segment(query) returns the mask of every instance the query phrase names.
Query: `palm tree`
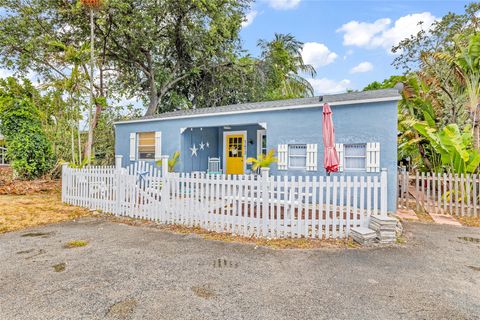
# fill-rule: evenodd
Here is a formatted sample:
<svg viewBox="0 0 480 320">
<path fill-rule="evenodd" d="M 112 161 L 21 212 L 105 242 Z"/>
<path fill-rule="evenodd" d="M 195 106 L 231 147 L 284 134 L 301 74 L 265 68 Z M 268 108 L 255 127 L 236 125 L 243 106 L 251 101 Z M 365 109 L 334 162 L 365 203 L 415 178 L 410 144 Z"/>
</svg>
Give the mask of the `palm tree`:
<svg viewBox="0 0 480 320">
<path fill-rule="evenodd" d="M 304 74 L 314 77 L 316 72 L 313 66 L 304 63 L 301 53 L 303 43 L 295 39 L 294 35 L 288 34 L 276 34 L 273 41 L 259 40 L 257 45 L 262 49 L 261 57 L 262 59 L 260 67 L 263 74 L 265 74 L 269 82 L 267 86 L 270 91 L 270 98 L 289 98 L 309 96 L 313 95 L 313 88 L 309 82 L 301 75 Z"/>
</svg>

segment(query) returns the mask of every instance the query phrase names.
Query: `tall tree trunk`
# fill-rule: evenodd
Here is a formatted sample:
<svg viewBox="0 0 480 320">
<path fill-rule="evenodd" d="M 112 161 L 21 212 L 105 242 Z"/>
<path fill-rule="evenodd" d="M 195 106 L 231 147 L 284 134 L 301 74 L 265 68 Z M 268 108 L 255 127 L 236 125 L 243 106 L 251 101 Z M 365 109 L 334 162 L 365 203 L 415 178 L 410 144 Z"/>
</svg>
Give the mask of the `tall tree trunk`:
<svg viewBox="0 0 480 320">
<path fill-rule="evenodd" d="M 155 81 L 153 76 L 152 74 L 149 78 L 149 83 L 150 81 L 149 88 L 150 86 L 149 95 L 149 105 L 145 114 L 145 116 L 151 116 L 157 113 L 158 103 L 159 105 L 159 99 L 158 92 Z"/>
<path fill-rule="evenodd" d="M 480 105 L 478 105 L 477 104 L 476 109 L 473 113 L 472 111 L 472 115 L 473 121 L 472 119 L 473 125 L 473 146 L 475 150 L 480 151 L 480 126 L 478 116 L 479 109 Z"/>
<path fill-rule="evenodd" d="M 423 143 L 418 143 L 418 149 L 421 156 L 423 160 L 424 164 L 427 168 L 429 172 L 433 172 L 434 170 L 433 166 L 431 162 L 428 158 L 426 154 L 425 150 L 422 144 Z"/>
<path fill-rule="evenodd" d="M 90 49 L 90 92 L 90 96 L 91 102 L 90 100 L 89 121 L 89 125 L 88 136 L 84 151 L 84 159 L 87 159 L 87 163 L 90 163 L 91 159 L 93 142 L 94 127 L 97 125 L 92 121 L 97 117 L 97 113 L 95 113 L 95 116 L 92 116 L 93 108 L 95 103 L 95 99 L 93 91 L 94 81 L 94 25 L 93 8 L 90 8 L 90 34 L 91 38 Z"/>
</svg>

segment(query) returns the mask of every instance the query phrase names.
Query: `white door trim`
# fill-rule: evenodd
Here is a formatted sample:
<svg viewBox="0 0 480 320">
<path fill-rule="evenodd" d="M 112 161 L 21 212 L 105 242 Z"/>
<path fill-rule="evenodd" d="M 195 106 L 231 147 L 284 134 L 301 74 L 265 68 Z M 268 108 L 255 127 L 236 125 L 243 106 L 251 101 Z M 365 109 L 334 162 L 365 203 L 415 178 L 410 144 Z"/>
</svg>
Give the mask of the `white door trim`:
<svg viewBox="0 0 480 320">
<path fill-rule="evenodd" d="M 243 167 L 244 175 L 246 171 L 247 147 L 248 143 L 247 138 L 247 132 L 248 131 L 244 130 L 242 131 L 224 131 L 223 134 L 223 139 L 222 143 L 223 149 L 223 160 L 222 158 L 223 166 L 223 170 L 225 174 L 226 172 L 226 150 L 227 152 L 226 143 L 226 136 L 229 135 L 235 134 L 239 135 L 243 135 L 244 142 Z"/>
</svg>

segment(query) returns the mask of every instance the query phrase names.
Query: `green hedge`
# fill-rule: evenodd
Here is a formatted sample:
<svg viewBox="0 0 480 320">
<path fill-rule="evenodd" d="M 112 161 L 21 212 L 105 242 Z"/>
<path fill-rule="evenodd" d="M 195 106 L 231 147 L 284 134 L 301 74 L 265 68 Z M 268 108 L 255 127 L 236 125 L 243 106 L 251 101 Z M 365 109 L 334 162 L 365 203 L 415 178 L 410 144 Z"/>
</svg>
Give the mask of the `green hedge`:
<svg viewBox="0 0 480 320">
<path fill-rule="evenodd" d="M 0 97 L 0 130 L 5 138 L 7 150 L 7 158 L 15 172 L 19 177 L 27 179 L 32 179 L 40 177 L 49 172 L 54 165 L 55 161 L 51 145 L 47 138 L 40 121 L 40 116 L 37 109 L 30 99 L 26 98 L 21 98 L 5 95 Z"/>
</svg>

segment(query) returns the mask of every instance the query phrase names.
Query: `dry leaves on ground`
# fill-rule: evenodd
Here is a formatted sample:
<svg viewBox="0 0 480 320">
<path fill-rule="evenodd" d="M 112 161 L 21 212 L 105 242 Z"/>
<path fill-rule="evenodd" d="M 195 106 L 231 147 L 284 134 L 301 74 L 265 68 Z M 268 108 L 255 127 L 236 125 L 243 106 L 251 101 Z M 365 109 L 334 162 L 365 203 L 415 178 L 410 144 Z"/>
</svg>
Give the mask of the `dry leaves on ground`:
<svg viewBox="0 0 480 320">
<path fill-rule="evenodd" d="M 149 221 L 122 217 L 109 216 L 109 220 L 114 222 L 123 223 L 135 226 L 146 226 L 181 234 L 195 234 L 204 239 L 238 243 L 251 244 L 258 246 L 267 247 L 275 249 L 304 249 L 327 248 L 358 248 L 361 247 L 350 239 L 329 240 L 309 239 L 302 238 L 296 239 L 265 239 L 263 238 L 239 236 L 228 233 L 221 233 L 210 231 L 197 227 L 188 227 L 180 225 L 164 225 Z"/>
<path fill-rule="evenodd" d="M 472 227 L 480 227 L 480 217 L 472 217 L 460 216 L 455 217 L 457 218 L 462 225 Z"/>
<path fill-rule="evenodd" d="M 92 214 L 87 210 L 82 208 L 66 205 L 61 202 L 60 194 L 56 193 L 46 193 L 44 194 L 22 195 L 0 195 L 0 233 L 12 231 L 35 226 L 42 225 L 75 219 L 79 217 L 86 216 Z"/>
</svg>

